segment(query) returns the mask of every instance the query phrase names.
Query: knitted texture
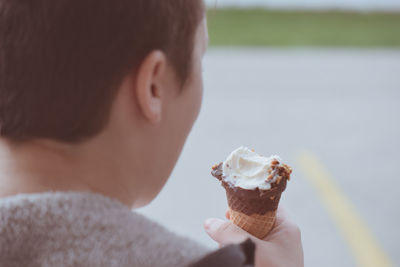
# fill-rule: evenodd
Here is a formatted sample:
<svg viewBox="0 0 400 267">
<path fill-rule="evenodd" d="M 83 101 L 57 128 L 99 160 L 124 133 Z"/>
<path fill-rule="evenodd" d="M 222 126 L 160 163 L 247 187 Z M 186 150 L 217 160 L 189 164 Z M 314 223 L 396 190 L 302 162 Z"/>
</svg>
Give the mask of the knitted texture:
<svg viewBox="0 0 400 267">
<path fill-rule="evenodd" d="M 6 267 L 21 266 L 40 267 L 53 266 L 147 266 L 183 266 L 194 260 L 198 259 L 208 252 L 206 248 L 186 238 L 180 237 L 141 215 L 131 211 L 128 207 L 119 202 L 100 195 L 89 193 L 58 193 L 24 194 L 0 199 L 0 265 Z"/>
</svg>

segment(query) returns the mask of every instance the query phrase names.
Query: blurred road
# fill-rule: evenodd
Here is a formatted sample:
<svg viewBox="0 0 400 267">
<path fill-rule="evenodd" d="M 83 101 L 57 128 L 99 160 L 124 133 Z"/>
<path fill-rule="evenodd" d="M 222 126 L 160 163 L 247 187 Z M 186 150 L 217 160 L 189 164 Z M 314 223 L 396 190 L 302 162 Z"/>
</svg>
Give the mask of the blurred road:
<svg viewBox="0 0 400 267">
<path fill-rule="evenodd" d="M 283 195 L 282 204 L 286 206 L 302 230 L 306 266 L 356 266 L 356 260 L 343 233 L 333 219 L 334 215 L 324 206 L 317 188 L 312 185 L 299 160 L 303 152 L 307 151 L 316 157 L 334 179 L 342 193 L 347 197 L 376 240 L 376 244 L 386 253 L 395 266 L 400 266 L 400 207 L 400 176 L 398 172 L 400 161 L 400 50 L 330 50 L 302 49 L 298 50 L 272 49 L 211 49 L 205 59 L 205 93 L 202 111 L 169 182 L 157 199 L 141 212 L 179 233 L 189 236 L 209 246 L 217 247 L 203 231 L 202 224 L 207 217 L 223 217 L 226 209 L 225 191 L 210 174 L 210 166 L 225 159 L 229 152 L 241 145 L 246 145 L 265 155 L 278 154 L 294 169 L 293 177 Z"/>
</svg>

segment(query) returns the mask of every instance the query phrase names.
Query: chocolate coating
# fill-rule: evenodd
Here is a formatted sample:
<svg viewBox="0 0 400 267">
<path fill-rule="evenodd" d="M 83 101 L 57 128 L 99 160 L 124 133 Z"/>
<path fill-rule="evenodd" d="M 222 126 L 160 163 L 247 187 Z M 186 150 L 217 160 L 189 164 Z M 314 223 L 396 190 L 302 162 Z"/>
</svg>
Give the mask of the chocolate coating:
<svg viewBox="0 0 400 267">
<path fill-rule="evenodd" d="M 211 174 L 216 178 L 221 181 L 222 186 L 225 188 L 229 207 L 234 210 L 241 212 L 247 215 L 258 214 L 264 214 L 270 211 L 273 211 L 277 209 L 282 192 L 286 189 L 287 182 L 290 178 L 291 168 L 284 164 L 281 166 L 276 166 L 277 175 L 281 177 L 275 183 L 271 183 L 271 188 L 267 190 L 262 190 L 258 188 L 252 190 L 236 187 L 224 180 L 222 168 L 222 163 L 221 163 L 213 168 Z"/>
</svg>

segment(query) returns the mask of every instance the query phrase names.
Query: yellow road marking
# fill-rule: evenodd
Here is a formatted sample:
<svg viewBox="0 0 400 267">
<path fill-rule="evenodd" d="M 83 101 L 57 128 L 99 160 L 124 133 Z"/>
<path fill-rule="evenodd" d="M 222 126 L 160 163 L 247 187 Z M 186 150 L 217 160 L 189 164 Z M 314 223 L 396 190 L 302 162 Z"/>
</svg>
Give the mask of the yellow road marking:
<svg viewBox="0 0 400 267">
<path fill-rule="evenodd" d="M 309 152 L 303 152 L 298 158 L 298 164 L 304 172 L 307 179 L 317 190 L 323 202 L 346 241 L 356 260 L 359 266 L 366 267 L 385 267 L 394 266 L 385 253 L 379 246 L 372 234 L 363 220 L 357 213 L 356 210 L 336 183 L 334 179 L 313 154 Z"/>
</svg>

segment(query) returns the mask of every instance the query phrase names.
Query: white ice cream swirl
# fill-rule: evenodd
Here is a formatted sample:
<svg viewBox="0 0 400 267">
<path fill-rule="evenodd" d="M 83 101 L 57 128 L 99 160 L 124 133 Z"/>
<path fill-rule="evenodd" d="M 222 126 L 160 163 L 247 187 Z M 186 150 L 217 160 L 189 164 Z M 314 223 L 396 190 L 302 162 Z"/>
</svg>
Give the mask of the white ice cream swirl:
<svg viewBox="0 0 400 267">
<path fill-rule="evenodd" d="M 271 165 L 279 166 L 282 161 L 279 156 L 264 157 L 246 147 L 240 147 L 230 154 L 223 164 L 223 176 L 225 181 L 237 187 L 252 190 L 258 188 L 262 190 L 267 190 L 271 188 L 271 183 L 275 182 L 277 175 L 270 171 L 272 170 Z M 277 160 L 279 163 L 275 164 Z"/>
</svg>

